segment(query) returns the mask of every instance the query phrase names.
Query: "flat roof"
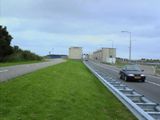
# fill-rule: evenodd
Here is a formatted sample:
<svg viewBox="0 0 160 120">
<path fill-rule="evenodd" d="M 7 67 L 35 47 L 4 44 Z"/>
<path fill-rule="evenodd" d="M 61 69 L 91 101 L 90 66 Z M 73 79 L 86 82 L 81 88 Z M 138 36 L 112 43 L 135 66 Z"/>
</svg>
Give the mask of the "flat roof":
<svg viewBox="0 0 160 120">
<path fill-rule="evenodd" d="M 83 48 L 81 47 L 69 47 L 72 48 Z"/>
<path fill-rule="evenodd" d="M 104 48 L 104 47 L 101 49 L 117 49 L 115 48 Z"/>
</svg>

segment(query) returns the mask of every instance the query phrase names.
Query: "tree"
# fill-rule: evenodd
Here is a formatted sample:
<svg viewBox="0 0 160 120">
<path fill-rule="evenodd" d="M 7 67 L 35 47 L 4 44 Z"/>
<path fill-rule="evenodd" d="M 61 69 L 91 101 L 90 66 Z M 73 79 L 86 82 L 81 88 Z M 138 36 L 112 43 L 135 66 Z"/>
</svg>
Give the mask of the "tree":
<svg viewBox="0 0 160 120">
<path fill-rule="evenodd" d="M 14 46 L 13 47 L 13 52 L 16 53 L 18 52 L 22 52 L 23 51 L 19 48 L 20 47 L 16 45 Z"/>
<path fill-rule="evenodd" d="M 12 47 L 10 45 L 11 41 L 13 38 L 12 37 L 7 30 L 7 27 L 2 27 L 0 24 L 0 61 L 3 61 L 4 58 L 9 55 L 13 53 Z"/>
</svg>

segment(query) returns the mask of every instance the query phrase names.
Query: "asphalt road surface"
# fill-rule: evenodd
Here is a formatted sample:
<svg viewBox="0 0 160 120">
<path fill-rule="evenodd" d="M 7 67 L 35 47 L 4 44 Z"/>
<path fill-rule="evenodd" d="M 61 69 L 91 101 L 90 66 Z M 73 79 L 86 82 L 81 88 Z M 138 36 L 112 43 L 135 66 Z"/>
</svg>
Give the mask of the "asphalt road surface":
<svg viewBox="0 0 160 120">
<path fill-rule="evenodd" d="M 47 67 L 53 65 L 66 61 L 62 59 L 51 59 L 53 60 L 49 60 L 48 62 L 35 63 L 31 64 L 18 65 L 5 67 L 0 67 L 0 82 L 5 81 L 18 76 L 23 75 L 27 73 L 35 71 L 39 69 Z"/>
<path fill-rule="evenodd" d="M 87 64 L 88 64 L 93 68 L 98 71 L 102 72 L 102 73 L 112 77 L 112 78 L 122 82 L 130 88 L 134 89 L 137 92 L 143 95 L 150 100 L 156 103 L 160 103 L 160 77 L 153 76 L 149 75 L 146 75 L 146 82 L 142 83 L 143 82 L 126 82 L 120 79 L 119 78 L 119 69 L 110 65 L 108 65 L 104 64 L 91 61 L 88 61 Z"/>
</svg>

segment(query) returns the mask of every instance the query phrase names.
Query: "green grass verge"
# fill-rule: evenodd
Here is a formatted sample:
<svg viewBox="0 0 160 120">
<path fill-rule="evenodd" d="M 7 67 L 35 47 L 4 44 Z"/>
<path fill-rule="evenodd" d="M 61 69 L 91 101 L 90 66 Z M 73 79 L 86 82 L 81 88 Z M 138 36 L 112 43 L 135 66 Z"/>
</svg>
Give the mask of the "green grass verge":
<svg viewBox="0 0 160 120">
<path fill-rule="evenodd" d="M 10 66 L 24 64 L 28 64 L 41 62 L 45 62 L 45 60 L 37 61 L 39 60 L 33 60 L 31 61 L 25 61 L 11 62 L 0 62 L 0 67 Z"/>
<path fill-rule="evenodd" d="M 127 62 L 121 62 L 117 61 L 115 65 L 116 67 L 121 68 L 128 64 Z"/>
<path fill-rule="evenodd" d="M 13 79 L 7 82 L 0 83 L 0 116 L 1 120 L 135 120 L 136 118 L 129 112 L 125 106 L 112 95 L 100 82 L 80 61 L 70 61 L 63 63 L 36 71 Z"/>
<path fill-rule="evenodd" d="M 160 66 L 157 66 L 156 69 L 156 74 L 160 75 Z"/>
</svg>

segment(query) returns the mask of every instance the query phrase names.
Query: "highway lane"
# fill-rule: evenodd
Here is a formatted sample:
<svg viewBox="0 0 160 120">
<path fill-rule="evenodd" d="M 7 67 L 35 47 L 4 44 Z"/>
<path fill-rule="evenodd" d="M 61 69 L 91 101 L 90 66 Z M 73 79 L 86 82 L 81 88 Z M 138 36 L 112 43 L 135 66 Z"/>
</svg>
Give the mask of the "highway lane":
<svg viewBox="0 0 160 120">
<path fill-rule="evenodd" d="M 35 71 L 39 69 L 47 67 L 53 65 L 58 64 L 65 61 L 66 60 L 60 59 L 53 59 L 51 60 L 50 60 L 47 62 L 36 63 L 30 64 L 17 65 L 13 66 L 4 67 L 0 67 L 0 82 L 5 81 L 12 78 L 22 75 L 26 74 L 27 73 Z"/>
<path fill-rule="evenodd" d="M 149 84 L 153 84 L 159 86 L 160 86 L 160 77 L 151 75 L 146 73 L 145 74 L 145 70 L 144 73 L 147 77 L 146 78 L 146 82 L 151 83 Z M 110 69 L 111 70 L 115 71 L 115 72 L 119 73 L 120 69 L 114 66 L 109 65 L 105 64 L 102 65 L 105 66 L 105 67 Z"/>
<path fill-rule="evenodd" d="M 89 61 L 87 63 L 93 67 L 94 69 L 99 71 L 107 75 L 112 77 L 112 78 L 122 82 L 124 82 L 122 83 L 133 89 L 137 92 L 143 95 L 152 101 L 158 103 L 160 103 L 160 88 L 159 84 L 160 82 L 160 78 L 157 77 L 147 76 L 146 82 L 145 83 L 139 82 L 126 82 L 120 79 L 119 78 L 119 69 L 112 66 L 100 63 L 97 63 Z"/>
</svg>

